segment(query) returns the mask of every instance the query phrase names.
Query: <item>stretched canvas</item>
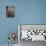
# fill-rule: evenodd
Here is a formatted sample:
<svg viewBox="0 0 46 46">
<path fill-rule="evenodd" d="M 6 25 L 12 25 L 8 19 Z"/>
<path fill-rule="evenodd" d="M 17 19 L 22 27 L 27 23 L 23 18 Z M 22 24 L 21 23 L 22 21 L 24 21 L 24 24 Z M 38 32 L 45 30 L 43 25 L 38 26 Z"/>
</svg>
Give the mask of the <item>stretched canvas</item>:
<svg viewBox="0 0 46 46">
<path fill-rule="evenodd" d="M 14 17 L 15 16 L 14 11 L 15 13 L 14 9 L 15 11 L 14 6 L 6 6 L 6 16 L 9 17 Z"/>
</svg>

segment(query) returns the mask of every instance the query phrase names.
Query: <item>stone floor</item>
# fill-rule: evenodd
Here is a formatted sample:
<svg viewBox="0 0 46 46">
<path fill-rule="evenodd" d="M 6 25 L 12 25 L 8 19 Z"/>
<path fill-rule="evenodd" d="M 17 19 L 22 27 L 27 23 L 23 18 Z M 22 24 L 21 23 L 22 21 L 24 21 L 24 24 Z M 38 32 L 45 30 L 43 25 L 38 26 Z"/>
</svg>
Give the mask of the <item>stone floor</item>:
<svg viewBox="0 0 46 46">
<path fill-rule="evenodd" d="M 46 46 L 46 42 L 44 41 L 33 41 L 33 42 L 30 40 L 26 41 L 22 40 L 21 39 L 20 46 Z"/>
<path fill-rule="evenodd" d="M 21 40 L 19 44 L 15 44 L 14 46 L 46 46 L 46 42 L 44 41 L 34 41 L 32 42 L 31 40 L 25 41 L 26 40 Z M 0 46 L 9 46 L 6 44 L 0 44 Z M 11 45 L 10 44 L 10 46 L 11 46 Z"/>
</svg>

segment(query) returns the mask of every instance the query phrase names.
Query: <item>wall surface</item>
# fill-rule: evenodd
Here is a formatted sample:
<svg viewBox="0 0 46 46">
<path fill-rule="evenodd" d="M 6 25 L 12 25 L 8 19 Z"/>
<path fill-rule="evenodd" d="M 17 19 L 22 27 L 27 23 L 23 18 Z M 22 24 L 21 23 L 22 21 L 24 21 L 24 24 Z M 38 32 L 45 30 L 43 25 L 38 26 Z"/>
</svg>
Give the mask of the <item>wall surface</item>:
<svg viewBox="0 0 46 46">
<path fill-rule="evenodd" d="M 4 44 L 8 43 L 8 39 L 7 39 L 9 32 L 16 32 L 17 35 L 18 30 L 17 29 L 17 25 L 20 24 L 46 24 L 46 0 L 0 0 L 0 44 Z M 8 4 L 14 4 L 12 5 L 16 6 L 15 12 L 16 10 L 15 17 L 13 18 L 7 18 L 6 15 L 6 5 L 10 5 Z M 17 43 L 17 38 L 16 41 Z"/>
<path fill-rule="evenodd" d="M 17 16 L 13 17 L 14 18 L 10 18 L 6 17 L 6 6 L 10 4 L 13 4 L 11 5 L 15 6 L 15 10 L 16 8 L 16 0 L 8 0 L 10 1 L 6 0 L 0 0 L 0 44 L 7 44 L 9 42 L 8 38 L 8 34 L 11 32 L 16 32 L 16 36 L 17 34 Z M 17 41 L 18 43 L 17 38 L 15 42 L 17 43 Z"/>
<path fill-rule="evenodd" d="M 16 0 L 16 14 L 19 18 L 17 19 L 19 20 L 18 23 L 21 24 L 46 24 L 46 0 Z M 18 13 L 18 14 L 17 15 L 17 13 Z"/>
</svg>

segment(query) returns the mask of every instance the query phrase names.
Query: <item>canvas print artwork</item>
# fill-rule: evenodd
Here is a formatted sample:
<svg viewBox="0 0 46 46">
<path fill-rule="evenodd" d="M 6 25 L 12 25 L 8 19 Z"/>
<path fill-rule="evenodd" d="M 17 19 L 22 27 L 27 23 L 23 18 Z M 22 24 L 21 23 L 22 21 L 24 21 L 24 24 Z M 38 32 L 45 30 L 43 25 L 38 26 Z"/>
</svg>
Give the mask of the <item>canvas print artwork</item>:
<svg viewBox="0 0 46 46">
<path fill-rule="evenodd" d="M 15 13 L 14 9 L 15 11 L 14 6 L 6 6 L 6 16 L 9 17 L 14 17 L 15 16 L 14 11 Z"/>
<path fill-rule="evenodd" d="M 28 25 L 24 24 L 26 25 L 19 25 L 20 29 L 19 32 L 20 30 L 20 40 L 24 40 L 25 38 L 25 40 L 38 41 L 46 41 L 46 25 Z"/>
</svg>

